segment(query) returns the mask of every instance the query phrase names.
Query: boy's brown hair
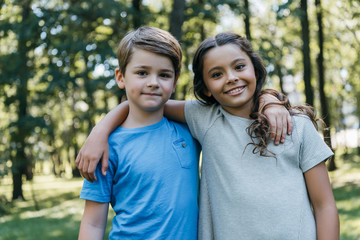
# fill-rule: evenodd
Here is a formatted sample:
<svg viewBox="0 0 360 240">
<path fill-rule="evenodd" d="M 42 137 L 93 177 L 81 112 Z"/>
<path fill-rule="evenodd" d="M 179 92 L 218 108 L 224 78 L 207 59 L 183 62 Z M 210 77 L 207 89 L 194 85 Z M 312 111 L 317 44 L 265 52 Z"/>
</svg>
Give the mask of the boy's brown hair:
<svg viewBox="0 0 360 240">
<path fill-rule="evenodd" d="M 148 51 L 168 57 L 171 61 L 174 67 L 175 75 L 175 79 L 180 75 L 181 69 L 182 52 L 181 47 L 178 41 L 168 32 L 155 27 L 145 26 L 129 32 L 125 36 L 121 41 L 118 47 L 117 53 L 117 57 L 119 65 L 119 68 L 122 74 L 125 75 L 126 67 L 129 62 L 130 62 L 134 49 L 140 49 Z"/>
</svg>

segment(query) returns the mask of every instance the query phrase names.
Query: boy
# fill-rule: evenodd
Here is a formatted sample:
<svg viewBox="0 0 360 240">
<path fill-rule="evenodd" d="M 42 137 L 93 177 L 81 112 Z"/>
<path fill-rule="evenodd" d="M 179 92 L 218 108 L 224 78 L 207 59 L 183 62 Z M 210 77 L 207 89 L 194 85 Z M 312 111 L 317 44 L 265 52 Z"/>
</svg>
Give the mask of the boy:
<svg viewBox="0 0 360 240">
<path fill-rule="evenodd" d="M 197 239 L 197 221 L 198 207 L 197 203 L 199 146 L 193 139 L 186 126 L 178 123 L 172 122 L 163 117 L 164 105 L 173 92 L 180 72 L 182 54 L 180 45 L 170 33 L 153 27 L 142 27 L 127 34 L 120 43 L 117 53 L 119 67 L 115 72 L 117 84 L 121 90 L 125 88 L 129 106 L 129 114 L 125 121 L 109 137 L 109 168 L 105 177 L 100 172 L 102 167 L 99 163 L 96 173 L 98 181 L 91 183 L 85 180 L 80 197 L 86 200 L 84 213 L 80 228 L 79 239 L 103 239 L 106 224 L 109 202 L 116 213 L 110 233 L 109 239 Z"/>
</svg>

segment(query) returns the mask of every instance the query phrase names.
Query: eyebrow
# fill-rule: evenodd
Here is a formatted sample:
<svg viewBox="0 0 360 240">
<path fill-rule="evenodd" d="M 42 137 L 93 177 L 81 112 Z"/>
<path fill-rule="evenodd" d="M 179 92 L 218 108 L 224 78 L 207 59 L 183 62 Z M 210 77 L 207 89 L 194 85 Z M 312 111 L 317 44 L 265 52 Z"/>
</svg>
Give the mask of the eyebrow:
<svg viewBox="0 0 360 240">
<path fill-rule="evenodd" d="M 133 67 L 135 68 L 133 69 L 149 69 L 152 68 L 146 65 L 138 65 Z M 166 68 L 162 69 L 160 69 L 160 71 L 165 72 L 169 72 L 174 73 L 174 70 Z"/>
<path fill-rule="evenodd" d="M 235 59 L 231 62 L 231 66 L 232 65 L 239 61 L 244 61 L 247 59 L 240 57 Z M 212 68 L 208 71 L 208 74 L 210 74 L 210 72 L 218 69 L 220 69 L 223 67 L 216 66 Z"/>
</svg>

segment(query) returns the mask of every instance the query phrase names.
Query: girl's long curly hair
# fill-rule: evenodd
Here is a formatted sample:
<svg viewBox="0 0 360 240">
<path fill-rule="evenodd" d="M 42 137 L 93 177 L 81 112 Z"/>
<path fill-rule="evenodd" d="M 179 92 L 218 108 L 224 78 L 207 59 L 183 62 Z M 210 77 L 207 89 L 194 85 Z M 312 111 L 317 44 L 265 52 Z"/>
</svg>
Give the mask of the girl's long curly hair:
<svg viewBox="0 0 360 240">
<path fill-rule="evenodd" d="M 194 86 L 194 95 L 203 105 L 219 105 L 218 101 L 212 96 L 205 95 L 205 90 L 207 90 L 203 77 L 203 69 L 204 59 L 206 55 L 211 49 L 228 44 L 233 44 L 239 47 L 242 51 L 248 55 L 254 67 L 256 79 L 256 88 L 253 97 L 254 104 L 249 118 L 256 120 L 248 127 L 247 131 L 252 141 L 247 145 L 254 145 L 253 153 L 258 153 L 262 156 L 271 157 L 276 157 L 275 154 L 268 150 L 267 146 L 270 141 L 270 128 L 268 120 L 263 112 L 270 104 L 265 105 L 259 112 L 259 100 L 261 95 L 266 94 L 270 94 L 278 98 L 280 102 L 271 104 L 283 105 L 287 109 L 288 109 L 291 115 L 300 114 L 308 116 L 317 129 L 317 119 L 313 108 L 309 106 L 298 106 L 292 107 L 285 95 L 274 90 L 262 90 L 267 75 L 267 71 L 259 54 L 254 51 L 250 43 L 246 38 L 234 33 L 228 32 L 224 32 L 208 38 L 203 41 L 199 46 L 193 58 Z"/>
<path fill-rule="evenodd" d="M 263 113 L 265 109 L 271 105 L 281 105 L 285 107 L 290 113 L 290 115 L 302 115 L 306 116 L 311 120 L 317 130 L 318 128 L 317 122 L 320 122 L 322 126 L 325 126 L 324 122 L 320 119 L 316 118 L 316 114 L 315 110 L 312 106 L 306 105 L 291 106 L 291 105 L 286 95 L 271 89 L 267 89 L 261 91 L 258 97 L 255 101 L 254 107 L 250 117 L 256 120 L 246 129 L 250 137 L 252 142 L 247 145 L 254 145 L 253 153 L 255 154 L 259 153 L 260 156 L 271 157 L 276 157 L 274 153 L 267 149 L 267 145 L 268 145 L 270 141 L 270 137 L 271 133 L 268 119 Z M 259 112 L 259 98 L 264 94 L 270 94 L 277 98 L 281 102 L 266 104 Z"/>
</svg>

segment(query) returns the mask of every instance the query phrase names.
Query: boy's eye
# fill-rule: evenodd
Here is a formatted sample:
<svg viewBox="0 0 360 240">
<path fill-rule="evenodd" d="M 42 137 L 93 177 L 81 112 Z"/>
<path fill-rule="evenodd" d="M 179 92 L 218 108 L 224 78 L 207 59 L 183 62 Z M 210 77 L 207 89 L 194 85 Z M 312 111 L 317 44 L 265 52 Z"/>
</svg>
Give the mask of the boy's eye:
<svg viewBox="0 0 360 240">
<path fill-rule="evenodd" d="M 238 70 L 240 70 L 244 68 L 246 66 L 243 64 L 238 64 L 240 65 L 236 65 L 235 69 Z"/>
<path fill-rule="evenodd" d="M 147 74 L 147 72 L 145 71 L 139 71 L 138 70 L 137 75 L 144 76 L 148 75 Z"/>
<path fill-rule="evenodd" d="M 215 72 L 211 74 L 211 77 L 214 78 L 218 78 L 222 75 L 221 72 Z"/>
</svg>

